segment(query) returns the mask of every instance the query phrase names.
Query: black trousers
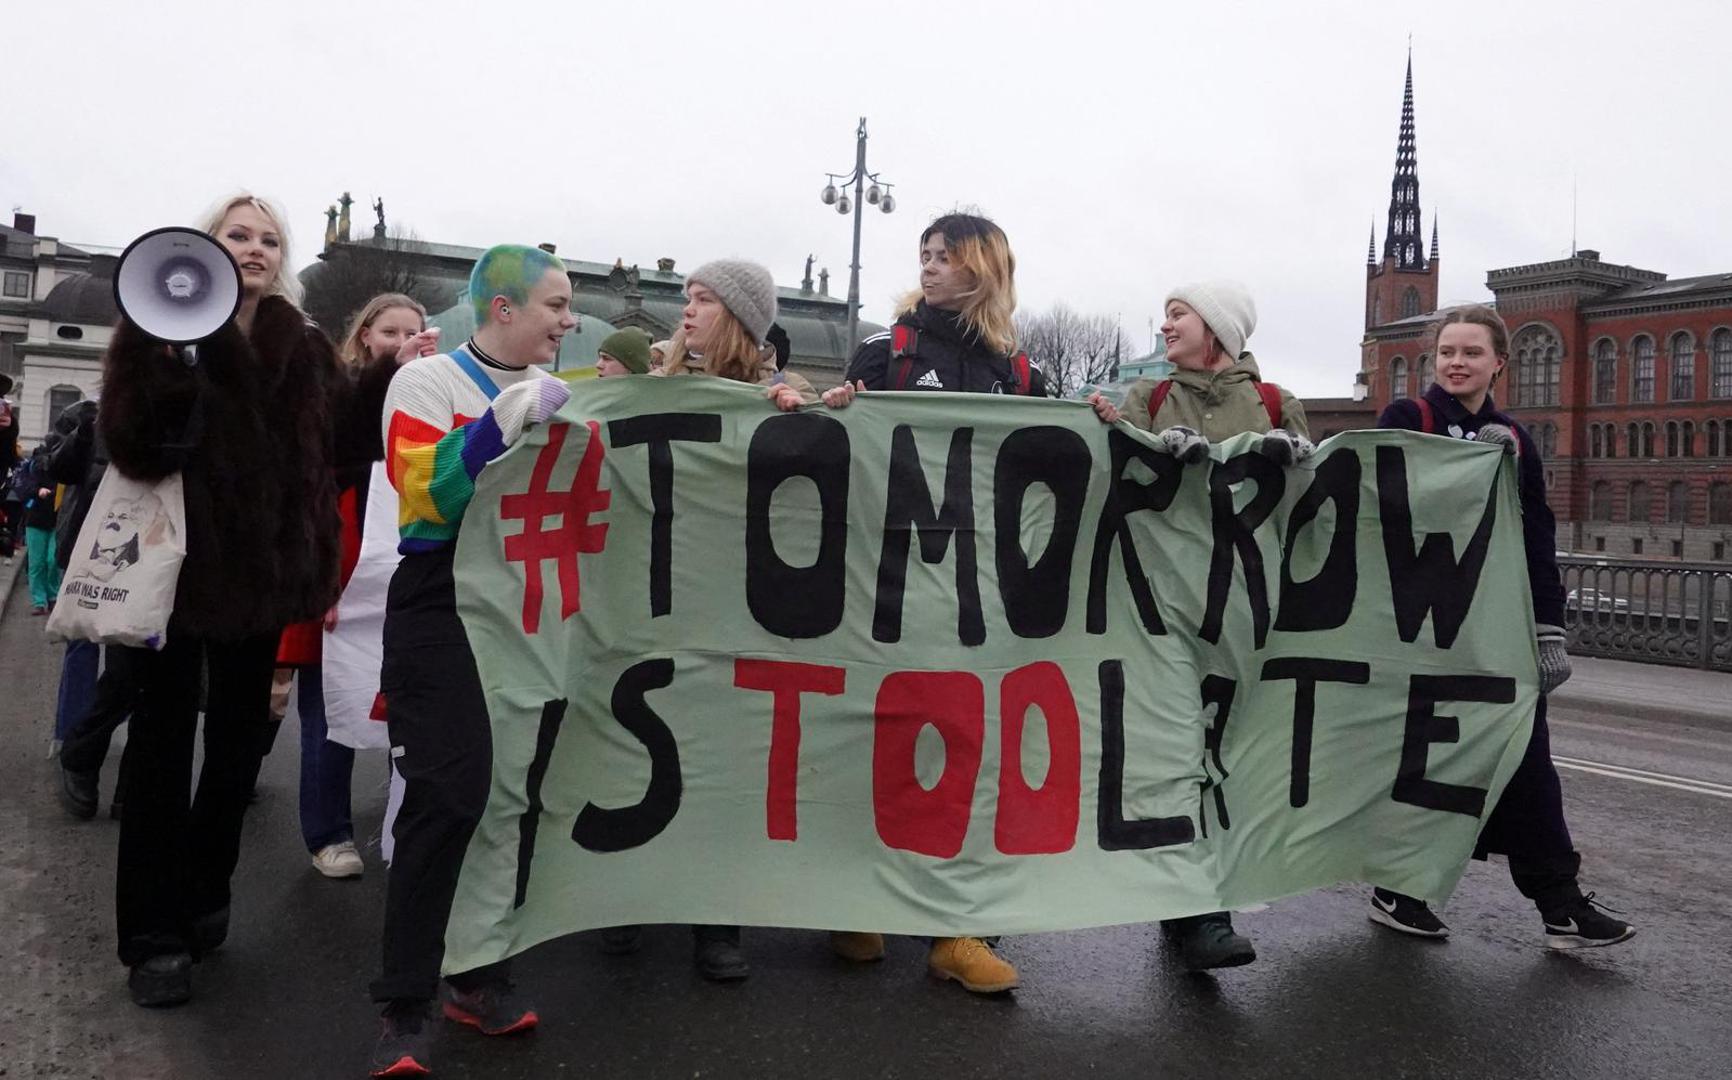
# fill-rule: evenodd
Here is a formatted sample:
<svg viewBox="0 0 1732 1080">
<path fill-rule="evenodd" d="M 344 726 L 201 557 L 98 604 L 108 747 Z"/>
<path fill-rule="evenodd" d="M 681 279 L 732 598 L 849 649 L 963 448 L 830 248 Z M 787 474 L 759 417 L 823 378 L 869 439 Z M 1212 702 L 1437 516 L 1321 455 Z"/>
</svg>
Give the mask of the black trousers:
<svg viewBox="0 0 1732 1080">
<path fill-rule="evenodd" d="M 165 649 L 156 653 L 134 649 L 136 697 L 128 740 L 125 808 L 121 821 L 116 889 L 117 927 L 121 962 L 131 966 L 157 954 L 192 951 L 191 923 L 194 919 L 229 906 L 231 877 L 238 860 L 242 824 L 248 801 L 248 779 L 256 774 L 262 728 L 268 717 L 270 681 L 279 636 L 276 632 L 235 641 L 209 640 L 186 632 L 171 620 Z M 198 725 L 200 669 L 209 665 L 205 704 L 204 757 L 195 794 L 191 793 L 194 743 Z"/>
<path fill-rule="evenodd" d="M 1579 861 L 1564 815 L 1560 780 L 1550 753 L 1546 698 L 1542 696 L 1537 706 L 1531 737 L 1522 759 L 1483 828 L 1474 855 L 1481 858 L 1490 853 L 1506 854 L 1513 883 L 1544 914 L 1567 906 L 1580 895 L 1577 880 Z"/>
<path fill-rule="evenodd" d="M 141 667 L 154 654 L 147 649 L 118 645 L 103 646 L 104 667 L 97 681 L 95 694 L 88 712 L 74 721 L 74 726 L 67 734 L 61 753 L 61 762 L 67 770 L 83 773 L 99 772 L 105 762 L 114 732 L 131 715 L 139 692 Z"/>
<path fill-rule="evenodd" d="M 393 827 L 394 851 L 387 887 L 382 976 L 370 986 L 375 1001 L 430 1000 L 436 992 L 444 949 L 444 933 L 467 846 L 485 808 L 491 783 L 491 727 L 475 662 L 455 606 L 452 550 L 404 556 L 390 582 L 384 627 L 381 681 L 394 763 L 404 781 L 404 796 Z M 506 976 L 506 963 L 451 977 L 458 987 Z"/>
</svg>

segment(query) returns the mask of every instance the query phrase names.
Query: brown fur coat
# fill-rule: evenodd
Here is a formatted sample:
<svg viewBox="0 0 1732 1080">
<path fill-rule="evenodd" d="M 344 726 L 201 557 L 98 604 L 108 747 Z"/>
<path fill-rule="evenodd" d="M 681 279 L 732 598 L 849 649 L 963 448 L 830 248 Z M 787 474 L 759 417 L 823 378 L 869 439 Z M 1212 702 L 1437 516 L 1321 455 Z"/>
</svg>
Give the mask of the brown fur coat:
<svg viewBox="0 0 1732 1080">
<path fill-rule="evenodd" d="M 147 482 L 181 471 L 186 498 L 187 554 L 178 582 L 174 615 L 186 632 L 224 639 L 274 632 L 291 623 L 321 616 L 336 598 L 340 541 L 334 471 L 373 450 L 384 390 L 395 367 L 387 362 L 353 377 L 339 368 L 330 342 L 296 307 L 279 297 L 264 298 L 247 336 L 232 322 L 198 347 L 198 366 L 188 368 L 170 350 L 122 320 L 105 357 L 99 423 L 114 469 Z"/>
</svg>

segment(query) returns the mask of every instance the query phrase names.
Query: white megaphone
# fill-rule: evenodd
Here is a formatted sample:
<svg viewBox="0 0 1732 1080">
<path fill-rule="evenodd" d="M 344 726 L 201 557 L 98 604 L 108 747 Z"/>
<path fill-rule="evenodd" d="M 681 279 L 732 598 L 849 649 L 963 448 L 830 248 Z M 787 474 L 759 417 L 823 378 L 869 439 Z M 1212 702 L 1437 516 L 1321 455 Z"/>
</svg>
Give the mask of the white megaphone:
<svg viewBox="0 0 1732 1080">
<path fill-rule="evenodd" d="M 115 298 L 122 315 L 147 334 L 171 345 L 182 346 L 181 357 L 190 365 L 196 363 L 196 343 L 212 335 L 234 317 L 239 308 L 242 290 L 239 267 L 229 252 L 210 236 L 188 227 L 164 227 L 147 232 L 130 243 L 121 256 L 115 274 Z"/>
</svg>

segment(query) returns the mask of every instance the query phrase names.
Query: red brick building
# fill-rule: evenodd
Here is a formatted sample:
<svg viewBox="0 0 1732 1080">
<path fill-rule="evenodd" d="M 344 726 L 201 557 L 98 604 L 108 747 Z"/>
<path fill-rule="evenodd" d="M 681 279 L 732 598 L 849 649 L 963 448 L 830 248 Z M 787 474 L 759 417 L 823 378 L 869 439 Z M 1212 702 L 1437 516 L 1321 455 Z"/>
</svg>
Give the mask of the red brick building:
<svg viewBox="0 0 1732 1080">
<path fill-rule="evenodd" d="M 1486 283 L 1512 335 L 1510 364 L 1493 395 L 1528 428 L 1545 459 L 1549 499 L 1559 521 L 1559 548 L 1610 555 L 1724 561 L 1732 555 L 1732 272 L 1669 281 L 1666 274 L 1602 260 L 1598 251 L 1580 250 L 1567 259 L 1489 271 Z M 1430 386 L 1433 369 L 1427 333 L 1437 300 L 1438 240 L 1434 222 L 1429 259 L 1419 259 L 1420 224 L 1410 61 L 1383 259 L 1368 253 L 1365 326 L 1358 379 L 1375 409 Z"/>
</svg>

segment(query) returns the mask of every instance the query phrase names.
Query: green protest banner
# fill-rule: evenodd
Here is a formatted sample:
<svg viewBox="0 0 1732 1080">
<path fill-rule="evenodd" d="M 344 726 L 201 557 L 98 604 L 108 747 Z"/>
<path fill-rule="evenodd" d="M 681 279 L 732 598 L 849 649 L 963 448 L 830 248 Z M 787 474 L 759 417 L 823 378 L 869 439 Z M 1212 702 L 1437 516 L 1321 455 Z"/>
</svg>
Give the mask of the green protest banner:
<svg viewBox="0 0 1732 1080">
<path fill-rule="evenodd" d="M 447 935 L 447 970 L 470 969 L 574 930 L 631 923 L 709 922 L 931 934 L 1013 933 L 1126 923 L 1247 905 L 1343 881 L 1369 881 L 1432 900 L 1447 898 L 1528 738 L 1538 688 L 1533 628 L 1513 467 L 1491 447 L 1404 432 L 1355 432 L 1329 440 L 1301 467 L 1275 467 L 1242 435 L 1192 467 L 1153 452 L 1150 438 L 1074 403 L 943 394 L 867 394 L 846 409 L 775 413 L 758 389 L 703 378 L 628 378 L 581 384 L 560 414 L 482 472 L 458 542 L 458 601 L 492 714 L 495 771 L 489 807 L 469 849 Z"/>
</svg>

